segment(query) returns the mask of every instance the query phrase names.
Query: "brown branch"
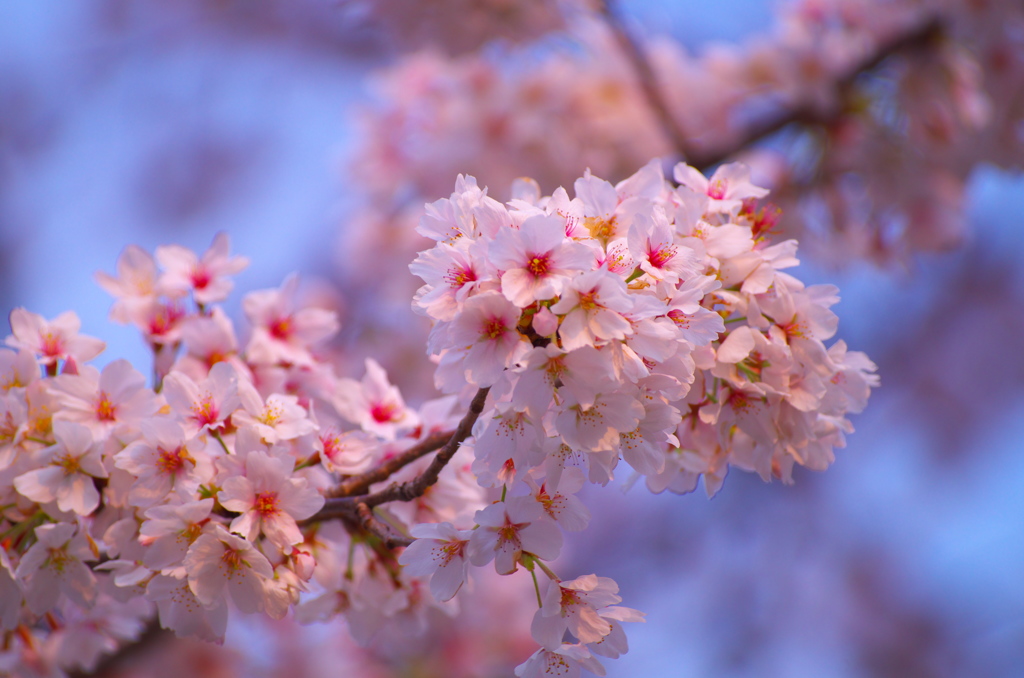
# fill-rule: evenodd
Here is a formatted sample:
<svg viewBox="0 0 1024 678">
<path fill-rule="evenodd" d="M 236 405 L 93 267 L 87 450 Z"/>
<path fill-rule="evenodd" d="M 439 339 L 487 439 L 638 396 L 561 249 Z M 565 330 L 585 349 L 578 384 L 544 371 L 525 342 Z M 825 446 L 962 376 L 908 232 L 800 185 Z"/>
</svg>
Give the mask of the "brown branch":
<svg viewBox="0 0 1024 678">
<path fill-rule="evenodd" d="M 611 7 L 612 0 L 599 0 L 600 11 L 633 67 L 648 103 L 675 151 L 683 157 L 687 163 L 704 171 L 726 160 L 741 150 L 780 131 L 791 124 L 826 124 L 837 120 L 843 113 L 841 106 L 831 111 L 823 111 L 812 105 L 806 104 L 783 110 L 774 116 L 752 125 L 741 133 L 738 138 L 720 148 L 701 151 L 691 148 L 683 131 L 672 114 L 649 61 L 637 41 L 633 39 L 625 28 L 621 19 Z M 931 18 L 882 44 L 871 54 L 851 68 L 834 82 L 835 92 L 842 93 L 849 89 L 862 74 L 873 70 L 895 54 L 921 49 L 933 44 L 943 33 L 943 25 L 938 17 Z"/>
<path fill-rule="evenodd" d="M 173 633 L 160 627 L 158 619 L 154 617 L 145 626 L 138 638 L 128 641 L 113 653 L 102 658 L 92 671 L 86 671 L 82 669 L 68 672 L 68 678 L 85 678 L 89 676 L 105 676 L 112 675 L 128 661 L 141 655 L 151 648 L 164 642 L 171 642 L 175 637 Z"/>
<path fill-rule="evenodd" d="M 830 111 L 823 111 L 809 104 L 805 104 L 791 109 L 781 111 L 775 116 L 752 126 L 743 132 L 741 136 L 727 146 L 689 156 L 689 164 L 705 170 L 724 161 L 741 150 L 775 133 L 792 124 L 826 124 L 838 120 L 844 113 L 842 106 Z M 849 90 L 862 75 L 875 69 L 895 54 L 922 49 L 935 43 L 942 34 L 942 22 L 934 17 L 883 44 L 873 53 L 851 68 L 834 83 L 835 92 L 842 94 Z"/>
<path fill-rule="evenodd" d="M 690 157 L 685 135 L 672 114 L 669 106 L 657 82 L 657 78 L 643 50 L 636 40 L 631 36 L 617 12 L 613 9 L 611 0 L 597 0 L 598 10 L 604 18 L 627 59 L 630 63 L 650 107 L 673 148 L 685 159 Z"/>
<path fill-rule="evenodd" d="M 329 498 L 322 509 L 301 524 L 306 524 L 339 518 L 347 522 L 353 522 L 386 541 L 394 541 L 395 537 L 387 530 L 381 530 L 382 525 L 368 511 L 378 505 L 394 501 L 411 501 L 423 495 L 427 489 L 436 483 L 441 472 L 457 451 L 460 444 L 468 438 L 477 419 L 482 412 L 490 387 L 479 389 L 473 399 L 467 412 L 444 446 L 436 455 L 426 470 L 414 479 L 401 484 L 393 483 L 383 490 L 367 495 Z M 368 515 L 373 521 L 367 521 Z"/>
<path fill-rule="evenodd" d="M 366 493 L 371 485 L 385 480 L 402 468 L 425 455 L 442 447 L 454 435 L 455 431 L 446 431 L 431 434 L 415 445 L 404 452 L 382 463 L 377 467 L 362 474 L 356 475 L 342 482 L 335 488 L 324 494 L 327 498 L 347 497 Z"/>
</svg>

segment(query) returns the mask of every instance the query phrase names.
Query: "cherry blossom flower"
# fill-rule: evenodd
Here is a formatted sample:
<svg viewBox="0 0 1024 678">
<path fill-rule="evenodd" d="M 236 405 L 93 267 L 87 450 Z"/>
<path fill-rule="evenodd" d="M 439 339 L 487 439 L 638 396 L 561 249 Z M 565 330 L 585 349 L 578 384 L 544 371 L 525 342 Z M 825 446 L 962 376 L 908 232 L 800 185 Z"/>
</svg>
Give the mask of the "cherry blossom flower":
<svg viewBox="0 0 1024 678">
<path fill-rule="evenodd" d="M 556 525 L 544 516 L 543 507 L 532 497 L 513 497 L 504 502 L 494 504 L 478 512 L 475 518 L 480 527 L 473 531 L 468 548 L 468 558 L 474 566 L 482 566 L 494 559 L 496 571 L 500 574 L 509 574 L 517 570 L 517 564 L 525 553 L 546 560 L 552 560 L 558 556 L 562 545 L 562 534 Z"/>
<path fill-rule="evenodd" d="M 190 436 L 209 430 L 217 430 L 224 427 L 227 420 L 242 404 L 238 392 L 238 375 L 233 365 L 225 362 L 218 362 L 210 370 L 208 376 L 198 384 L 182 372 L 174 371 L 164 379 L 163 393 L 174 412 L 178 414 Z"/>
<path fill-rule="evenodd" d="M 501 289 L 506 298 L 521 309 L 535 301 L 549 299 L 559 294 L 568 278 L 577 271 L 589 266 L 592 256 L 587 248 L 565 239 L 564 220 L 556 215 L 539 215 L 526 219 L 518 229 L 502 229 L 495 238 L 489 250 L 489 257 L 495 267 L 503 272 L 501 276 Z"/>
<path fill-rule="evenodd" d="M 17 349 L 24 349 L 32 352 L 38 357 L 40 364 L 49 368 L 55 367 L 57 361 L 72 358 L 79 363 L 86 362 L 97 356 L 105 347 L 105 342 L 78 333 L 81 324 L 77 315 L 70 311 L 61 314 L 49 322 L 41 316 L 30 312 L 21 307 L 10 312 L 10 323 L 13 333 L 4 340 L 7 345 Z"/>
<path fill-rule="evenodd" d="M 190 590 L 204 607 L 208 608 L 220 605 L 226 592 L 240 611 L 249 614 L 264 610 L 266 606 L 265 581 L 273 576 L 273 569 L 266 557 L 257 550 L 246 540 L 231 534 L 218 524 L 212 524 L 191 545 L 184 560 Z"/>
<path fill-rule="evenodd" d="M 98 436 L 104 436 L 117 426 L 123 424 L 136 424 L 144 418 L 154 414 L 159 406 L 155 394 L 145 386 L 145 377 L 126 360 L 120 359 L 110 363 L 100 372 L 90 366 L 83 368 L 80 374 L 63 374 L 54 378 L 50 384 L 53 393 L 62 406 L 62 410 L 54 414 L 54 418 L 78 422 L 88 427 Z"/>
<path fill-rule="evenodd" d="M 252 326 L 252 335 L 246 348 L 246 355 L 251 362 L 258 364 L 286 363 L 309 366 L 315 363 L 309 349 L 314 345 L 334 335 L 340 326 L 334 311 L 316 308 L 295 309 L 295 298 L 299 281 L 297 276 L 293 275 L 287 278 L 279 289 L 248 293 L 243 300 L 243 309 Z"/>
<path fill-rule="evenodd" d="M 553 651 L 542 647 L 523 663 L 515 668 L 515 675 L 519 678 L 545 678 L 549 676 L 558 676 L 562 678 L 579 678 L 583 668 L 598 676 L 605 676 L 606 672 L 603 666 L 590 652 L 586 647 L 580 644 L 562 644 Z"/>
<path fill-rule="evenodd" d="M 194 496 L 200 484 L 208 481 L 213 476 L 213 468 L 199 441 L 187 442 L 184 430 L 177 422 L 161 418 L 152 418 L 143 421 L 140 426 L 143 438 L 133 442 L 115 455 L 115 465 L 133 475 L 137 479 L 128 493 L 128 502 L 134 506 L 147 507 L 163 501 L 170 492 L 184 501 Z"/>
<path fill-rule="evenodd" d="M 374 360 L 367 357 L 365 364 L 365 374 L 360 383 L 350 379 L 339 379 L 337 393 L 333 402 L 339 413 L 346 419 L 359 426 L 363 430 L 376 435 L 385 440 L 394 440 L 401 432 L 413 429 L 420 423 L 416 413 L 406 406 L 399 390 L 389 382 L 386 371 Z"/>
<path fill-rule="evenodd" d="M 466 302 L 461 312 L 452 323 L 450 329 L 450 340 L 457 346 L 465 347 L 465 355 L 461 363 L 467 381 L 480 387 L 490 386 L 496 382 L 505 368 L 510 367 L 528 347 L 526 341 L 516 330 L 521 312 L 514 304 L 497 292 L 488 292 L 473 297 Z"/>
<path fill-rule="evenodd" d="M 98 554 L 90 543 L 88 535 L 72 523 L 57 523 L 35 527 L 36 541 L 22 557 L 15 572 L 15 578 L 25 584 L 25 601 L 30 610 L 37 614 L 41 614 L 53 608 L 62 594 L 81 608 L 90 608 L 95 601 L 97 594 L 96 579 L 84 561 L 98 559 Z"/>
<path fill-rule="evenodd" d="M 210 248 L 199 259 L 193 251 L 174 245 L 157 247 L 155 258 L 165 270 L 160 280 L 162 287 L 171 294 L 191 292 L 197 304 L 204 306 L 224 300 L 231 291 L 233 284 L 226 276 L 237 274 L 248 266 L 249 262 L 248 258 L 240 256 L 228 256 L 229 240 L 226 233 L 221 232 L 216 235 Z"/>
<path fill-rule="evenodd" d="M 33 462 L 41 467 L 15 477 L 14 484 L 19 493 L 34 501 L 44 503 L 55 500 L 60 511 L 72 511 L 83 516 L 91 513 L 99 506 L 100 496 L 93 478 L 108 478 L 108 473 L 102 462 L 100 445 L 95 442 L 89 429 L 80 425 L 63 421 L 55 421 L 52 429 L 57 443 L 33 454 Z"/>
<path fill-rule="evenodd" d="M 292 477 L 292 469 L 281 459 L 257 450 L 249 453 L 245 459 L 245 475 L 229 477 L 223 484 L 223 489 L 218 496 L 221 504 L 228 510 L 242 514 L 232 521 L 230 529 L 252 541 L 261 531 L 274 544 L 282 548 L 303 542 L 303 536 L 295 521 L 310 517 L 324 505 L 324 497 L 314 489 L 308 487 L 305 479 Z"/>
<path fill-rule="evenodd" d="M 309 419 L 307 411 L 299 404 L 297 396 L 275 393 L 268 396 L 266 402 L 249 382 L 240 382 L 238 386 L 238 396 L 243 409 L 237 410 L 232 418 L 236 426 L 248 426 L 254 428 L 261 438 L 270 445 L 282 440 L 290 440 L 311 433 L 317 429 L 317 425 Z"/>
<path fill-rule="evenodd" d="M 557 303 L 551 306 L 551 312 L 564 316 L 558 330 L 563 348 L 567 351 L 623 338 L 632 332 L 631 326 L 623 314 L 633 309 L 633 303 L 627 293 L 625 285 L 620 277 L 600 268 L 580 275 L 572 280 Z"/>
<path fill-rule="evenodd" d="M 469 562 L 467 558 L 466 550 L 472 530 L 456 530 L 450 522 L 416 525 L 410 530 L 410 534 L 417 539 L 399 556 L 399 561 L 409 574 L 417 576 L 430 576 L 430 592 L 440 601 L 446 601 L 454 597 L 466 580 Z"/>
<path fill-rule="evenodd" d="M 114 297 L 115 301 L 110 311 L 110 318 L 116 322 L 130 323 L 139 309 L 148 306 L 163 292 L 158 283 L 158 271 L 154 257 L 137 245 L 127 245 L 118 258 L 116 278 L 104 272 L 96 272 L 96 279 L 100 286 Z"/>
<path fill-rule="evenodd" d="M 214 498 L 208 498 L 196 501 L 191 501 L 180 504 L 169 504 L 152 507 L 145 512 L 146 519 L 139 527 L 140 540 L 148 547 L 143 560 L 145 566 L 155 571 L 159 571 L 181 578 L 185 576 L 184 570 L 179 568 L 183 561 L 191 544 L 203 533 L 203 528 L 214 506 Z"/>
</svg>

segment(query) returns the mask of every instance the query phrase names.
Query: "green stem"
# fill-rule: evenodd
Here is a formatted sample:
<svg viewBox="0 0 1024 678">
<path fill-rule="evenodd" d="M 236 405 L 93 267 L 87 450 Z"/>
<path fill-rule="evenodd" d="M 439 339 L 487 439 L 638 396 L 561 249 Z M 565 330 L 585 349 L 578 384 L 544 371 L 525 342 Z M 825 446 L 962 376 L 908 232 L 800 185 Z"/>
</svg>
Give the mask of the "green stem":
<svg viewBox="0 0 1024 678">
<path fill-rule="evenodd" d="M 540 559 L 535 560 L 537 565 L 541 568 L 550 579 L 556 582 L 561 581 L 557 575 L 546 565 Z"/>
<path fill-rule="evenodd" d="M 642 276 L 645 272 L 638 266 L 630 275 L 630 276 L 626 278 L 625 283 L 627 284 Z"/>
<path fill-rule="evenodd" d="M 539 609 L 543 607 L 543 603 L 541 595 L 539 588 L 539 584 L 534 570 L 531 568 L 529 569 L 533 582 L 536 594 Z"/>
<path fill-rule="evenodd" d="M 211 431 L 214 438 L 219 442 L 225 453 L 229 455 L 232 454 L 225 442 L 221 436 L 219 431 Z"/>
</svg>

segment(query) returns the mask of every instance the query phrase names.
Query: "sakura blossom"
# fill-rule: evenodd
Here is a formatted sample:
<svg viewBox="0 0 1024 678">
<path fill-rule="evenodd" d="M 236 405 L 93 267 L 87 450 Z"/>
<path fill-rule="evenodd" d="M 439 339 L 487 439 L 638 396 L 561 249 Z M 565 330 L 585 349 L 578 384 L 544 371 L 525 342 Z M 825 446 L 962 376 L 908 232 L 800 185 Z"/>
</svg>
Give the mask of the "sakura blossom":
<svg viewBox="0 0 1024 678">
<path fill-rule="evenodd" d="M 366 358 L 361 379 L 346 377 L 322 343 L 339 328 L 334 312 L 300 305 L 296 278 L 242 300 L 252 333 L 240 350 L 235 324 L 220 305 L 242 260 L 228 255 L 225 235 L 202 257 L 176 246 L 161 247 L 155 259 L 134 248 L 123 253 L 118 278 L 102 277 L 121 319 L 153 303 L 182 302 L 173 330 L 161 339 L 148 324 L 137 324 L 155 360 L 152 384 L 127 360 L 112 360 L 101 371 L 64 352 L 40 372 L 38 350 L 20 343 L 0 353 L 0 491 L 4 498 L 0 592 L 6 604 L 1 622 L 32 642 L 43 633 L 55 649 L 49 665 L 89 664 L 133 637 L 146 619 L 182 636 L 222 642 L 230 611 L 281 620 L 292 608 L 303 621 L 344 617 L 355 640 L 367 642 L 384 633 L 426 634 L 436 611 L 454 616 L 496 579 L 523 582 L 534 611 L 521 624 L 541 649 L 518 658 L 517 676 L 605 671 L 596 657 L 615 658 L 628 650 L 625 625 L 643 620 L 642 612 L 622 606 L 617 584 L 605 576 L 560 576 L 563 545 L 585 537 L 594 515 L 583 487 L 620 481 L 656 492 L 718 491 L 731 468 L 790 483 L 797 467 L 824 471 L 853 428 L 847 416 L 863 409 L 878 381 L 872 360 L 837 341 L 836 287 L 804 284 L 782 270 L 796 264 L 796 244 L 754 238 L 756 199 L 763 194 L 742 166 L 722 170 L 741 205 L 711 209 L 715 187 L 690 210 L 655 162 L 615 185 L 588 171 L 567 190 L 541 195 L 538 183 L 522 179 L 508 204 L 492 199 L 471 175 L 457 178 L 454 193 L 431 204 L 420 227 L 435 243 L 409 267 L 424 281 L 412 306 L 434 324 L 425 343 L 442 397 L 410 403 L 379 362 Z M 18 648 L 13 664 L 45 660 Z M 46 632 L 44 622 L 60 617 L 69 625 Z"/>
<path fill-rule="evenodd" d="M 98 339 L 78 334 L 81 324 L 76 314 L 70 311 L 61 314 L 49 322 L 41 316 L 20 308 L 11 311 L 10 320 L 12 332 L 5 340 L 5 344 L 14 348 L 27 350 L 35 354 L 41 365 L 54 370 L 57 362 L 71 358 L 80 363 L 86 362 L 96 357 L 105 348 L 105 343 Z"/>
</svg>

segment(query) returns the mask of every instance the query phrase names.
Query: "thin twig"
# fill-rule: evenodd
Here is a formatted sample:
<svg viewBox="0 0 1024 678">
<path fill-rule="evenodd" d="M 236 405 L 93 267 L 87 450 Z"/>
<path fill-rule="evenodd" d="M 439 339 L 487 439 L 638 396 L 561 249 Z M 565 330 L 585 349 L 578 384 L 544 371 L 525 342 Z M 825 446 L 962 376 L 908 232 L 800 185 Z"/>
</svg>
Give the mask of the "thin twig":
<svg viewBox="0 0 1024 678">
<path fill-rule="evenodd" d="M 598 8 L 631 64 L 650 107 L 673 148 L 687 163 L 704 171 L 724 161 L 744 149 L 792 124 L 826 124 L 839 118 L 844 112 L 840 106 L 831 111 L 823 111 L 818 107 L 806 104 L 783 110 L 774 116 L 752 125 L 728 144 L 719 148 L 702 151 L 691 147 L 684 132 L 673 115 L 653 70 L 642 48 L 626 29 L 622 20 L 612 6 L 612 0 L 601 0 Z M 881 45 L 863 60 L 853 66 L 833 83 L 836 92 L 843 92 L 849 89 L 862 74 L 873 70 L 894 54 L 923 48 L 933 44 L 942 33 L 942 22 L 938 17 L 932 17 Z"/>
<path fill-rule="evenodd" d="M 137 638 L 126 643 L 117 649 L 117 651 L 103 658 L 92 671 L 78 670 L 68 672 L 69 678 L 85 678 L 89 676 L 105 676 L 113 674 L 129 660 L 164 642 L 171 642 L 175 638 L 173 633 L 161 628 L 157 618 L 153 618 L 148 623 Z"/>
<path fill-rule="evenodd" d="M 752 145 L 792 124 L 825 124 L 837 121 L 846 111 L 840 106 L 831 111 L 823 111 L 818 107 L 806 104 L 778 112 L 776 116 L 752 125 L 740 136 L 725 147 L 702 152 L 694 152 L 687 161 L 693 166 L 705 170 L 724 161 L 739 151 Z M 942 33 L 942 22 L 934 17 L 881 45 L 863 60 L 849 69 L 845 74 L 834 82 L 833 87 L 837 93 L 844 93 L 852 87 L 860 76 L 877 68 L 885 61 L 896 54 L 921 49 L 933 44 Z"/>
<path fill-rule="evenodd" d="M 356 475 L 342 482 L 335 488 L 324 494 L 329 498 L 346 497 L 361 494 L 365 494 L 371 485 L 385 480 L 402 468 L 416 460 L 444 446 L 456 432 L 451 430 L 431 434 L 411 448 L 400 454 L 382 463 L 377 467 L 362 474 Z"/>
<path fill-rule="evenodd" d="M 393 483 L 383 490 L 367 495 L 329 498 L 322 509 L 301 524 L 305 524 L 340 518 L 347 521 L 355 520 L 383 540 L 394 539 L 390 531 L 381 532 L 366 522 L 359 506 L 363 505 L 368 509 L 392 501 L 410 501 L 423 495 L 427 489 L 436 483 L 441 472 L 454 455 L 461 444 L 468 438 L 477 419 L 483 410 L 490 388 L 481 388 L 474 397 L 467 412 L 444 446 L 436 455 L 426 470 L 414 479 L 401 484 Z"/>
<path fill-rule="evenodd" d="M 613 8 L 611 0 L 598 0 L 599 10 L 634 71 L 640 86 L 652 111 L 658 120 L 662 131 L 666 134 L 671 145 L 683 159 L 688 159 L 690 155 L 685 134 L 674 117 L 658 83 L 657 78 L 642 48 L 625 27 L 623 20 Z"/>
</svg>

